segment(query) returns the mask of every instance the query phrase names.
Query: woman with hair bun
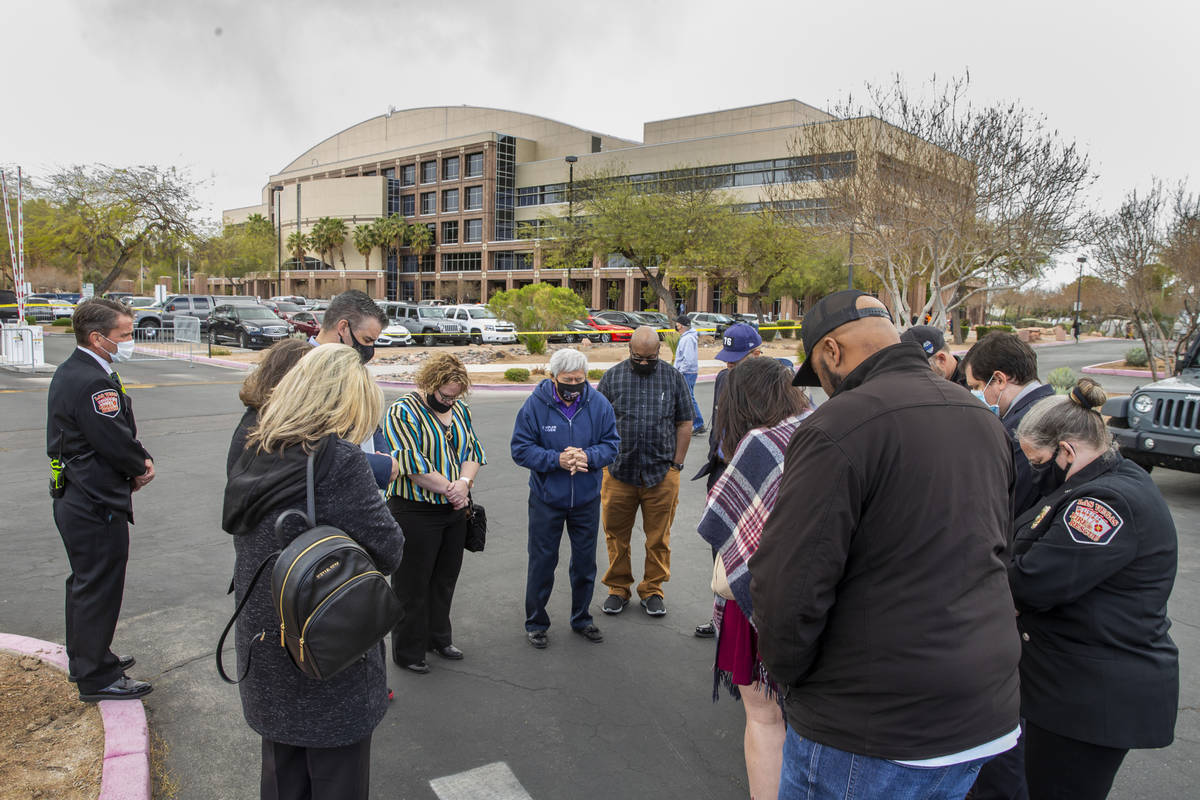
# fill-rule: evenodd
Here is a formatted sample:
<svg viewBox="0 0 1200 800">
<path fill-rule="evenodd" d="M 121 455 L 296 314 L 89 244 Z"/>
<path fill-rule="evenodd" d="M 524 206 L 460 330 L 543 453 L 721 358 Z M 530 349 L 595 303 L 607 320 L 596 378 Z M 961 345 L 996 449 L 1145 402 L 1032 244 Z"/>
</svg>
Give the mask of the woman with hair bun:
<svg viewBox="0 0 1200 800">
<path fill-rule="evenodd" d="M 1178 651 L 1168 632 L 1167 604 L 1177 569 L 1176 529 L 1167 505 L 1148 473 L 1113 450 L 1111 437 L 1099 410 L 1107 397 L 1099 384 L 1084 377 L 1066 396 L 1041 399 L 1018 425 L 1017 438 L 1033 469 L 1047 473 L 1047 486 L 1056 487 L 1017 520 L 1009 576 L 1023 648 L 1020 666 L 1022 714 L 1026 721 L 1025 767 L 1030 799 L 1068 797 L 1079 800 L 1104 799 L 1129 748 L 1162 748 L 1172 743 L 1179 694 Z"/>
</svg>

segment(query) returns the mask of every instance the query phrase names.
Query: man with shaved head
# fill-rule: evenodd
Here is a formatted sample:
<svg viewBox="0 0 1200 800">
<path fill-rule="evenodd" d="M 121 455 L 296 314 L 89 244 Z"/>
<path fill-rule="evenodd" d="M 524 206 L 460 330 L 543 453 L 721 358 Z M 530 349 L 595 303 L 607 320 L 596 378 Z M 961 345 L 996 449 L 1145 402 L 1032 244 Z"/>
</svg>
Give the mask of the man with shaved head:
<svg viewBox="0 0 1200 800">
<path fill-rule="evenodd" d="M 643 610 L 652 617 L 666 614 L 662 585 L 670 578 L 670 531 L 677 503 L 681 472 L 691 437 L 694 409 L 689 387 L 682 374 L 659 358 L 660 343 L 655 328 L 644 326 L 635 329 L 629 344 L 630 358 L 607 370 L 597 388 L 613 405 L 620 442 L 617 458 L 604 472 L 601 490 L 601 511 L 610 565 L 603 579 L 610 592 L 601 609 L 608 615 L 618 615 L 629 602 L 633 580 L 631 556 L 631 534 L 639 508 L 646 537 L 646 551 L 643 579 L 637 588 Z"/>
<path fill-rule="evenodd" d="M 802 320 L 805 360 L 794 381 L 798 385 L 821 385 L 830 398 L 800 426 L 789 444 L 778 499 L 749 564 L 758 649 L 768 670 L 784 692 L 788 726 L 779 798 L 964 797 L 983 763 L 1014 745 L 1018 735 L 1018 664 L 1020 649 L 1004 560 L 1011 517 L 1009 494 L 1014 472 L 1005 432 L 998 419 L 966 390 L 934 374 L 920 345 L 901 341 L 884 304 L 861 292 L 848 290 L 823 298 Z"/>
</svg>

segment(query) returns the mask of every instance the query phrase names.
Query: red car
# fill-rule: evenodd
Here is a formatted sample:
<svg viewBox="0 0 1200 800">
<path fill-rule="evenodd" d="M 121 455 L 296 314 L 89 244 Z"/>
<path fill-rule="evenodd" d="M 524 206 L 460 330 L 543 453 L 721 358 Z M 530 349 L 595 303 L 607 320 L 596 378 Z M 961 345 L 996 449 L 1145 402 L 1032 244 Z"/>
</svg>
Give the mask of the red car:
<svg viewBox="0 0 1200 800">
<path fill-rule="evenodd" d="M 288 321 L 293 325 L 297 332 L 301 332 L 307 336 L 315 336 L 319 332 L 323 317 L 324 311 L 299 311 L 292 314 Z"/>
<path fill-rule="evenodd" d="M 620 342 L 629 342 L 633 332 L 633 328 L 624 325 L 610 324 L 590 314 L 583 320 L 589 327 L 601 332 L 600 341 L 606 343 L 611 341 Z"/>
</svg>

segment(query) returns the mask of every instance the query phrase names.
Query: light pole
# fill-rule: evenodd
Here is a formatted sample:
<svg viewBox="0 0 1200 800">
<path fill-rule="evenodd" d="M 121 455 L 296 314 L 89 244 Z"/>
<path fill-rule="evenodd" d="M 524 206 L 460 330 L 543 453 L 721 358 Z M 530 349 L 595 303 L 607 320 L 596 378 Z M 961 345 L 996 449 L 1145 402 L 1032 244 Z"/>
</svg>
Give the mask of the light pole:
<svg viewBox="0 0 1200 800">
<path fill-rule="evenodd" d="M 282 241 L 281 196 L 283 185 L 277 185 L 272 187 L 273 208 L 277 230 L 277 290 L 276 295 L 282 295 L 282 282 L 281 278 L 282 264 Z"/>
<path fill-rule="evenodd" d="M 1082 273 L 1084 265 L 1087 259 L 1086 256 L 1080 256 L 1076 259 L 1079 265 L 1077 285 L 1077 297 L 1074 309 L 1074 320 L 1072 330 L 1076 343 L 1079 341 L 1079 314 L 1081 310 L 1081 289 Z"/>
<path fill-rule="evenodd" d="M 568 218 L 570 234 L 572 238 L 569 244 L 569 250 L 567 254 L 567 288 L 573 290 L 571 283 L 571 277 L 572 262 L 575 255 L 574 251 L 575 247 L 574 236 L 575 233 L 573 219 L 573 171 L 575 163 L 578 161 L 578 157 L 574 155 L 566 155 L 565 160 L 569 167 L 568 190 Z"/>
</svg>

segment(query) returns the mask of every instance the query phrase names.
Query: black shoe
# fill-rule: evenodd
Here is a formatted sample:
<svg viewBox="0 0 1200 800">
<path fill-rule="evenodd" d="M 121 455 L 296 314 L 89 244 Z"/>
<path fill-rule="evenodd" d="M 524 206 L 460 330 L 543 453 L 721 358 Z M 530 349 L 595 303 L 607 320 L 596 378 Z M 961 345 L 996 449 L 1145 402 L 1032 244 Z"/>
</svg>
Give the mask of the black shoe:
<svg viewBox="0 0 1200 800">
<path fill-rule="evenodd" d="M 411 664 L 404 665 L 404 668 L 410 671 L 420 674 L 426 674 L 431 670 L 426 661 L 422 660 Z"/>
<path fill-rule="evenodd" d="M 641 600 L 641 605 L 645 610 L 648 615 L 655 616 L 661 616 L 666 614 L 665 604 L 663 598 L 659 595 L 652 595 Z"/>
<path fill-rule="evenodd" d="M 705 639 L 714 638 L 716 634 L 714 625 L 711 621 L 700 625 L 696 626 L 694 634 L 696 637 Z"/>
<path fill-rule="evenodd" d="M 707 426 L 703 425 L 699 427 L 692 430 L 692 435 L 695 436 L 707 434 L 709 430 Z"/>
<path fill-rule="evenodd" d="M 629 599 L 616 594 L 610 594 L 603 603 L 602 610 L 605 614 L 612 615 L 619 614 L 629 604 Z"/>
<path fill-rule="evenodd" d="M 603 641 L 603 636 L 600 630 L 594 624 L 578 629 L 573 629 L 575 633 L 579 634 L 593 643 L 599 643 Z"/>
<path fill-rule="evenodd" d="M 527 632 L 527 639 L 532 646 L 537 649 L 545 649 L 548 645 L 548 639 L 546 631 L 541 630 Z"/>
<path fill-rule="evenodd" d="M 444 659 L 451 660 L 461 660 L 465 657 L 463 652 L 452 644 L 444 647 L 439 647 L 435 646 L 432 651 Z"/>
<path fill-rule="evenodd" d="M 118 656 L 119 664 L 122 672 L 125 672 L 137 663 L 133 656 Z M 68 674 L 68 681 L 72 683 L 77 683 L 77 678 L 72 674 Z"/>
<path fill-rule="evenodd" d="M 94 692 L 80 692 L 79 699 L 86 702 L 93 702 L 109 700 L 131 700 L 138 699 L 147 695 L 153 690 L 150 683 L 122 676 L 107 687 Z"/>
</svg>

